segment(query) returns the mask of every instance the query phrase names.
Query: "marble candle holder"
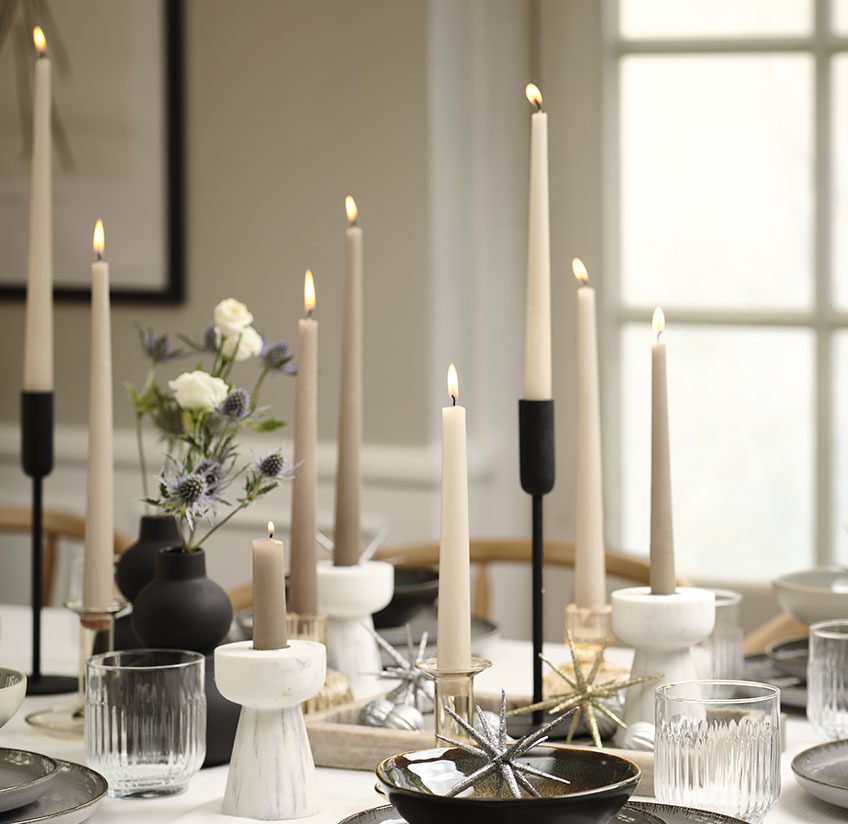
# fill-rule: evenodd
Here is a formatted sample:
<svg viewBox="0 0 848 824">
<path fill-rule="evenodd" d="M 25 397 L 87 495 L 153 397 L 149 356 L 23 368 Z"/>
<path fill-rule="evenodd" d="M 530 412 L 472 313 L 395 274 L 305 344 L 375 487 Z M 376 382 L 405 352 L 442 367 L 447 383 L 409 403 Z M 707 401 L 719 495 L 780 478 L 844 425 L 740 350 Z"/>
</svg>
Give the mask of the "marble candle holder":
<svg viewBox="0 0 848 824">
<path fill-rule="evenodd" d="M 657 686 L 667 683 L 696 680 L 696 674 L 690 650 L 692 646 L 706 638 L 712 631 L 715 619 L 714 593 L 710 590 L 679 586 L 674 594 L 656 595 L 651 593 L 650 587 L 635 587 L 618 590 L 612 593 L 612 627 L 616 637 L 635 648 L 631 677 L 662 675 L 659 679 L 633 686 L 625 694 L 624 720 L 628 725 L 637 722 L 655 723 L 655 691 Z"/>
<path fill-rule="evenodd" d="M 385 690 L 385 682 L 381 682 L 376 674 L 383 671 L 378 646 L 367 627 L 373 628 L 372 615 L 390 603 L 394 589 L 394 568 L 386 562 L 370 561 L 351 566 L 337 566 L 327 560 L 317 563 L 318 610 L 328 615 L 327 645 L 329 666 L 346 676 L 350 682 L 356 698 L 369 697 Z"/>
<path fill-rule="evenodd" d="M 325 680 L 326 650 L 321 643 L 293 639 L 286 648 L 275 650 L 254 650 L 250 641 L 232 643 L 215 648 L 215 670 L 217 687 L 225 698 L 242 705 L 230 766 L 222 810 L 223 814 L 262 820 L 282 820 L 309 816 L 319 811 L 319 796 L 313 759 L 304 723 L 300 704 L 318 693 Z"/>
</svg>

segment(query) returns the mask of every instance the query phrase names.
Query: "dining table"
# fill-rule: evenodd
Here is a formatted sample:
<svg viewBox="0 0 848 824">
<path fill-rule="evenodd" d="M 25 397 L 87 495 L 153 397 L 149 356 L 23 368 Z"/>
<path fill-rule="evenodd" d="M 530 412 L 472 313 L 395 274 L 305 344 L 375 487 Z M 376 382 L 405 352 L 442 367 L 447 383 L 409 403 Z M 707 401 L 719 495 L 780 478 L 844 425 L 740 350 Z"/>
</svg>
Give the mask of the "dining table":
<svg viewBox="0 0 848 824">
<path fill-rule="evenodd" d="M 166 797 L 135 799 L 105 798 L 89 821 L 93 824 L 144 822 L 184 822 L 192 824 L 208 824 L 251 820 L 220 814 L 227 777 L 227 765 L 202 769 L 191 781 L 187 792 Z M 848 811 L 810 796 L 795 782 L 790 765 L 794 755 L 821 742 L 801 711 L 786 708 L 780 794 L 777 803 L 765 817 L 764 824 L 835 824 L 848 819 Z M 322 807 L 316 815 L 300 820 L 314 824 L 336 824 L 353 813 L 387 803 L 375 790 L 374 770 L 316 768 Z M 27 724 L 26 715 L 50 707 L 68 707 L 79 700 L 75 694 L 27 697 L 18 713 L 0 731 L 0 746 L 34 751 L 85 765 L 85 753 L 83 740 L 55 737 Z M 493 637 L 485 650 L 493 665 L 476 679 L 476 689 L 488 692 L 529 693 L 532 679 L 530 642 Z M 52 607 L 42 610 L 42 668 L 46 673 L 71 674 L 78 672 L 78 617 L 67 609 Z M 0 604 L 0 666 L 26 671 L 31 667 L 31 612 L 28 607 Z M 545 644 L 545 653 L 553 660 L 567 660 L 567 650 L 563 644 Z M 612 662 L 626 666 L 632 652 L 614 647 L 606 652 Z"/>
</svg>

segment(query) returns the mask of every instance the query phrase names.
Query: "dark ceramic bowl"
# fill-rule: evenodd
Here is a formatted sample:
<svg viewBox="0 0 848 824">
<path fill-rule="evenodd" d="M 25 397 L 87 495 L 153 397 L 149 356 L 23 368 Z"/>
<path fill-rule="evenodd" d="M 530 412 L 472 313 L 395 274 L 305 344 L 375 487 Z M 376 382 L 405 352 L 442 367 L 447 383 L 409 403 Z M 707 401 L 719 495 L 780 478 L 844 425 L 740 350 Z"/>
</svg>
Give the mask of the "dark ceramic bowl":
<svg viewBox="0 0 848 824">
<path fill-rule="evenodd" d="M 421 609 L 435 601 L 438 593 L 438 571 L 431 568 L 397 568 L 395 572 L 394 594 L 392 600 L 385 608 L 374 614 L 373 619 L 376 628 L 382 628 L 402 626 L 411 620 Z"/>
<path fill-rule="evenodd" d="M 640 767 L 626 759 L 598 750 L 538 746 L 518 760 L 572 782 L 568 785 L 534 777 L 529 778 L 542 797 L 502 798 L 497 796 L 496 779 L 492 777 L 460 797 L 446 797 L 445 793 L 462 778 L 483 766 L 483 760 L 458 748 L 444 748 L 412 752 L 390 757 L 379 764 L 376 771 L 382 791 L 409 824 L 440 824 L 457 821 L 468 824 L 566 824 L 604 824 L 612 819 L 633 793 L 641 777 Z"/>
</svg>

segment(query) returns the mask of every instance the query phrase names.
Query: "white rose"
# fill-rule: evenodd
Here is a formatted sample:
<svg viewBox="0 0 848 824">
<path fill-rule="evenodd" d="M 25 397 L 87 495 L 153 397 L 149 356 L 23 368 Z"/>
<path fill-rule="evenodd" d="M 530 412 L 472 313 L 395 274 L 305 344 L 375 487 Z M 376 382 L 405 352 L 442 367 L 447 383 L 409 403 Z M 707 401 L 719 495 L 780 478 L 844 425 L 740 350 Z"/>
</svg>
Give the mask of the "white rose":
<svg viewBox="0 0 848 824">
<path fill-rule="evenodd" d="M 221 340 L 223 335 L 222 355 L 229 359 L 235 355 L 235 361 L 243 361 L 251 357 L 256 357 L 261 353 L 263 346 L 263 340 L 257 331 L 249 326 L 240 330 L 228 330 L 215 326 L 215 333 L 216 348 L 221 345 Z M 236 351 L 236 344 L 239 345 Z"/>
<path fill-rule="evenodd" d="M 239 332 L 250 326 L 253 321 L 253 315 L 244 304 L 233 298 L 228 298 L 221 301 L 215 308 L 213 315 L 215 325 L 221 329 L 227 334 Z"/>
<path fill-rule="evenodd" d="M 173 393 L 178 404 L 182 409 L 212 411 L 218 407 L 226 397 L 229 391 L 226 382 L 201 370 L 183 373 L 173 380 L 169 381 L 169 387 Z"/>
</svg>

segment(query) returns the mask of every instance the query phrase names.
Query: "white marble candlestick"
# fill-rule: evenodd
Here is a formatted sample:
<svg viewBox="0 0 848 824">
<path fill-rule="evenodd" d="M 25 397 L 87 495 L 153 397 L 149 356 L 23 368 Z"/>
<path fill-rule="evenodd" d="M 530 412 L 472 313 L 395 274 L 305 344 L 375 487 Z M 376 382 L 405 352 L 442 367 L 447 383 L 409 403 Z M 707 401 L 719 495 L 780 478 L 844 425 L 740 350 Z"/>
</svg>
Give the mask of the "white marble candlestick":
<svg viewBox="0 0 848 824">
<path fill-rule="evenodd" d="M 305 817 L 316 813 L 320 806 L 314 763 L 300 707 L 301 702 L 316 695 L 324 683 L 326 667 L 326 649 L 321 643 L 291 639 L 288 647 L 276 650 L 255 650 L 250 641 L 232 643 L 215 648 L 215 678 L 218 689 L 225 698 L 242 705 L 229 771 L 222 809 L 222 814 L 262 820 L 281 820 Z"/>
<path fill-rule="evenodd" d="M 655 691 L 657 686 L 667 683 L 696 680 L 696 675 L 690 650 L 692 646 L 709 636 L 713 629 L 715 618 L 714 593 L 710 590 L 688 587 L 678 587 L 674 593 L 665 595 L 652 595 L 650 587 L 636 587 L 617 590 L 612 593 L 612 628 L 616 637 L 635 648 L 631 678 L 661 674 L 661 678 L 630 687 L 625 693 L 624 720 L 628 725 L 639 721 L 655 723 Z"/>
<path fill-rule="evenodd" d="M 394 588 L 394 568 L 386 562 L 371 561 L 352 566 L 337 566 L 326 560 L 317 564 L 318 610 L 328 615 L 327 650 L 329 666 L 346 676 L 350 682 L 355 698 L 367 697 L 385 691 L 385 681 L 381 682 L 376 676 L 382 669 L 378 645 L 366 628 L 373 628 L 372 614 L 387 606 L 391 600 Z"/>
</svg>

